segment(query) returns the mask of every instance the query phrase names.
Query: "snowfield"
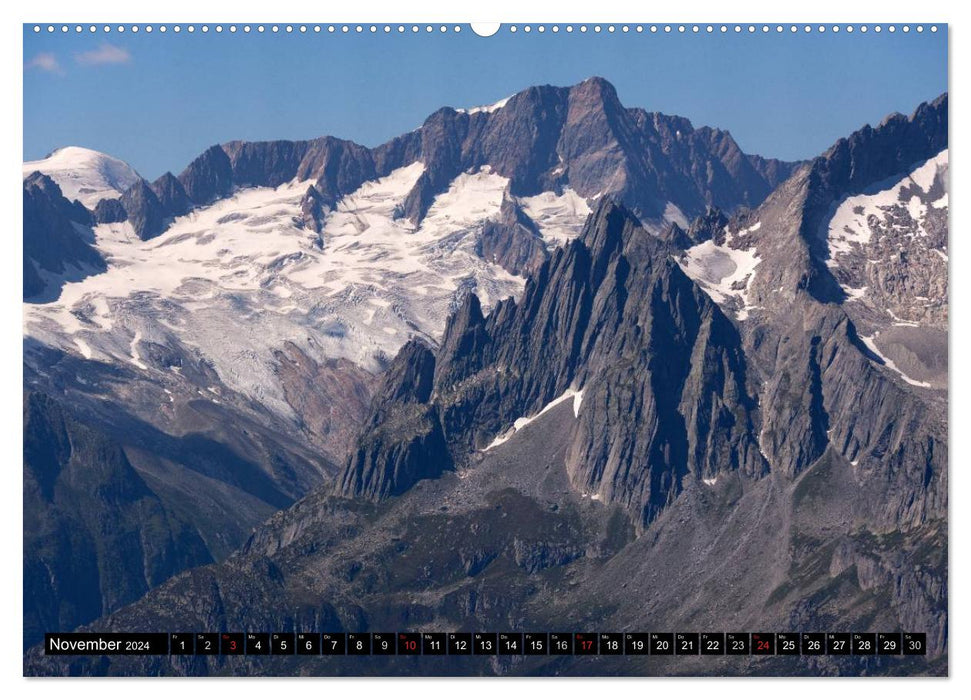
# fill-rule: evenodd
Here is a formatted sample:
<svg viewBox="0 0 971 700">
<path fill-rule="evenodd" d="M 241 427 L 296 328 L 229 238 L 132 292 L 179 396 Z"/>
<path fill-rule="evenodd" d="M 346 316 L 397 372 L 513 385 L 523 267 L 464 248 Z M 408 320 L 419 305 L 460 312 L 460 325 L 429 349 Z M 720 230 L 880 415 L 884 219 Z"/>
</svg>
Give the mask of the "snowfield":
<svg viewBox="0 0 971 700">
<path fill-rule="evenodd" d="M 459 113 L 471 114 L 482 113 L 493 113 L 503 108 L 513 96 L 509 96 L 490 105 L 473 107 L 467 109 L 461 108 L 454 110 Z"/>
<path fill-rule="evenodd" d="M 875 341 L 879 333 L 871 336 L 865 336 L 861 335 L 860 338 L 869 350 L 879 358 L 887 368 L 895 373 L 906 382 L 911 385 L 925 388 L 929 388 L 933 385 L 927 382 L 915 380 L 907 375 L 890 359 L 878 348 Z"/>
<path fill-rule="evenodd" d="M 827 264 L 832 268 L 840 267 L 840 258 L 844 255 L 863 250 L 870 243 L 874 226 L 887 223 L 895 207 L 901 206 L 905 208 L 911 220 L 917 225 L 913 234 L 919 236 L 924 235 L 922 224 L 928 208 L 927 198 L 939 173 L 946 173 L 948 169 L 948 151 L 944 150 L 935 157 L 925 162 L 909 174 L 875 189 L 876 191 L 847 197 L 840 202 L 830 220 L 826 232 L 830 255 Z M 934 209 L 947 207 L 947 193 L 929 203 Z"/>
<path fill-rule="evenodd" d="M 746 249 L 730 247 L 734 237 L 727 233 L 724 245 L 718 245 L 711 239 L 687 249 L 677 262 L 685 273 L 693 280 L 717 303 L 723 306 L 735 299 L 741 306 L 734 312 L 737 320 L 745 320 L 751 310 L 757 308 L 750 304 L 748 293 L 757 267 L 761 261 L 756 248 Z M 759 223 L 744 231 L 747 233 L 758 229 Z"/>
<path fill-rule="evenodd" d="M 418 161 L 357 189 L 326 215 L 320 235 L 301 225 L 300 201 L 311 182 L 292 182 L 276 188 L 244 188 L 227 198 L 176 219 L 159 238 L 140 241 L 128 223 L 95 226 L 95 244 L 108 262 L 108 271 L 66 284 L 56 302 L 24 306 L 24 335 L 90 360 L 125 363 L 148 374 L 178 372 L 178 362 L 169 365 L 152 358 L 190 356 L 212 367 L 226 387 L 262 403 L 282 416 L 292 416 L 276 371 L 276 353 L 289 341 L 315 361 L 344 357 L 370 371 L 379 371 L 407 340 L 415 335 L 437 340 L 451 311 L 466 292 L 475 291 L 486 310 L 503 298 L 520 294 L 525 280 L 481 258 L 475 249 L 484 222 L 497 217 L 509 181 L 486 168 L 461 175 L 433 203 L 419 228 L 396 215 L 402 201 L 425 169 Z M 590 210 L 581 198 L 569 193 L 541 195 L 528 203 L 539 218 L 538 225 L 551 246 L 576 236 Z"/>
<path fill-rule="evenodd" d="M 22 168 L 24 178 L 36 171 L 41 171 L 51 177 L 60 187 L 64 196 L 70 200 L 78 200 L 86 207 L 93 210 L 99 201 L 104 198 L 117 198 L 132 185 L 140 179 L 138 173 L 125 162 L 90 149 L 72 146 L 58 149 L 43 160 L 24 162 Z"/>
<path fill-rule="evenodd" d="M 834 205 L 829 219 L 822 232 L 828 247 L 828 258 L 824 260 L 850 301 L 873 315 L 885 315 L 893 325 L 919 325 L 914 319 L 937 323 L 943 322 L 940 315 L 933 321 L 915 300 L 922 299 L 937 309 L 946 304 L 947 223 L 949 155 L 946 149 L 935 156 L 913 167 L 909 173 L 891 178 L 861 193 L 846 197 Z M 905 280 L 907 292 L 901 293 L 900 280 Z M 905 264 L 912 269 L 899 269 Z"/>
<path fill-rule="evenodd" d="M 591 212 L 589 203 L 568 186 L 559 196 L 553 192 L 547 192 L 531 197 L 522 197 L 519 201 L 524 212 L 536 223 L 544 239 L 552 243 L 562 245 L 577 237 L 581 232 L 586 219 Z"/>
</svg>

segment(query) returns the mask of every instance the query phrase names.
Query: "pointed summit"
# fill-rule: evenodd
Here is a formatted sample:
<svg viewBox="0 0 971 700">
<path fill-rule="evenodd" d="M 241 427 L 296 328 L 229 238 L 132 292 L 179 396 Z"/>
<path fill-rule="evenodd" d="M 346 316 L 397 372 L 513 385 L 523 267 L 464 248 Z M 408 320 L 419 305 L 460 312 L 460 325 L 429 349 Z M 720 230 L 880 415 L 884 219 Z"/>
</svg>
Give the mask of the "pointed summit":
<svg viewBox="0 0 971 700">
<path fill-rule="evenodd" d="M 386 374 L 372 406 L 370 417 L 336 484 L 335 493 L 345 497 L 377 501 L 403 493 L 420 480 L 437 477 L 453 466 L 436 409 L 426 403 L 430 396 L 435 363 L 435 356 L 424 342 L 412 340 L 401 349 Z"/>
<path fill-rule="evenodd" d="M 569 96 L 572 107 L 580 108 L 584 107 L 607 114 L 612 114 L 623 109 L 615 88 L 612 83 L 599 76 L 593 76 L 569 88 Z"/>
<path fill-rule="evenodd" d="M 146 181 L 139 179 L 122 196 L 121 203 L 127 214 L 127 218 L 137 236 L 142 240 L 148 240 L 157 236 L 163 231 L 165 220 L 161 203 L 153 190 Z"/>
<path fill-rule="evenodd" d="M 151 184 L 152 189 L 159 201 L 166 216 L 173 217 L 184 215 L 192 208 L 192 203 L 189 199 L 181 183 L 171 172 L 166 172 Z"/>
<path fill-rule="evenodd" d="M 231 191 L 233 183 L 232 167 L 229 158 L 221 146 L 216 145 L 211 147 L 198 157 L 179 175 L 178 179 L 182 185 L 186 194 L 194 204 L 206 204 L 217 198 L 227 195 Z"/>
</svg>

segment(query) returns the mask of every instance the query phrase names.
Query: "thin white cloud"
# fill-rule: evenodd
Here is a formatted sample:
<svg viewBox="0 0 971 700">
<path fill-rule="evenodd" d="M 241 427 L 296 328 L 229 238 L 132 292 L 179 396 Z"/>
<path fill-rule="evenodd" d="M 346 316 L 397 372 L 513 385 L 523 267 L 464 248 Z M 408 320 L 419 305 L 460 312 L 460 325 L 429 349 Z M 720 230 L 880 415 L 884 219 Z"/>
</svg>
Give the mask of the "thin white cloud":
<svg viewBox="0 0 971 700">
<path fill-rule="evenodd" d="M 75 60 L 82 65 L 96 65 L 117 64 L 128 63 L 131 59 L 131 55 L 127 50 L 106 43 L 93 50 L 75 54 Z"/>
<path fill-rule="evenodd" d="M 36 69 L 51 73 L 62 74 L 63 71 L 54 53 L 45 53 L 36 54 L 32 59 L 25 63 L 25 69 Z"/>
</svg>

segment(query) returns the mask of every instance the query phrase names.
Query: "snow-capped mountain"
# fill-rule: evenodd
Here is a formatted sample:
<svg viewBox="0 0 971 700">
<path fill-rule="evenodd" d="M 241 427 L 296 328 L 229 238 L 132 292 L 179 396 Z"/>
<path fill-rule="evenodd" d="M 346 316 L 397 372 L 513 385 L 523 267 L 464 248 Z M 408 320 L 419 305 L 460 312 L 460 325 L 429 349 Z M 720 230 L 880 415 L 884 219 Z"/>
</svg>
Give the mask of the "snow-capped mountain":
<svg viewBox="0 0 971 700">
<path fill-rule="evenodd" d="M 92 211 L 102 199 L 113 199 L 119 197 L 141 178 L 138 173 L 126 163 L 118 159 L 90 149 L 74 146 L 56 149 L 44 159 L 26 162 L 22 165 L 24 178 L 38 171 L 50 176 L 59 186 L 65 197 L 71 200 L 77 200 Z"/>
<path fill-rule="evenodd" d="M 923 586 L 872 542 L 847 542 L 845 532 L 901 532 L 905 541 L 938 540 L 947 496 L 946 383 L 947 97 L 853 134 L 810 163 L 790 164 L 743 154 L 727 133 L 621 105 L 609 83 L 593 78 L 571 88 L 533 87 L 487 108 L 437 110 L 420 128 L 373 149 L 331 137 L 297 142 L 229 143 L 209 148 L 178 174 L 111 188 L 91 207 L 62 195 L 59 169 L 25 178 L 25 265 L 42 291 L 24 292 L 25 379 L 32 425 L 112 457 L 97 474 L 137 485 L 143 502 L 92 503 L 93 512 L 124 515 L 110 532 L 85 529 L 94 543 L 126 533 L 141 506 L 168 514 L 157 541 L 191 537 L 193 561 L 221 560 L 271 511 L 286 509 L 227 564 L 207 571 L 212 587 L 185 576 L 125 612 L 134 628 L 158 617 L 152 606 L 213 616 L 229 614 L 208 597 L 271 593 L 243 619 L 293 626 L 296 621 L 268 610 L 294 591 L 278 591 L 266 561 L 291 574 L 319 564 L 361 603 L 370 594 L 357 562 L 399 556 L 371 548 L 390 539 L 372 529 L 367 502 L 404 497 L 387 512 L 408 523 L 412 507 L 443 527 L 417 528 L 419 551 L 456 553 L 456 559 L 428 564 L 446 587 L 461 579 L 471 600 L 492 600 L 477 574 L 499 557 L 523 570 L 521 593 L 554 584 L 541 573 L 577 562 L 585 577 L 608 576 L 603 562 L 652 527 L 680 555 L 707 552 L 710 542 L 730 542 L 815 567 L 806 551 L 840 549 L 833 570 L 859 563 L 878 578 Z M 551 519 L 548 539 L 529 544 L 500 524 L 470 551 L 449 536 L 469 530 L 455 506 L 487 519 L 495 504 Z M 103 595 L 92 581 L 90 605 L 69 617 L 75 625 L 124 604 L 182 564 L 128 553 L 156 573 L 137 577 L 123 595 Z M 779 567 L 747 606 L 775 601 L 780 626 L 817 586 Z M 74 535 L 67 518 L 53 532 L 40 532 L 31 566 L 39 586 L 64 587 L 72 574 L 50 553 Z M 43 499 L 78 466 L 40 440 L 30 462 L 39 501 L 57 511 L 68 506 Z M 906 605 L 887 624 L 913 619 L 939 633 L 939 562 L 931 561 L 917 611 Z M 458 623 L 469 614 L 504 628 L 503 606 L 466 610 L 446 591 L 429 618 Z M 331 534 L 350 521 L 363 534 L 349 549 L 335 556 Z M 687 548 L 666 526 L 687 520 L 697 524 L 697 547 Z M 64 180 L 69 194 L 104 186 L 91 172 Z M 303 593 L 315 601 L 334 594 L 326 577 Z M 372 608 L 400 621 L 398 602 L 378 600 Z M 613 564 L 625 570 L 659 555 L 643 552 Z M 528 497 L 509 504 L 494 489 L 507 487 Z M 700 577 L 710 568 L 701 554 L 689 563 Z M 855 590 L 840 598 L 843 609 L 858 610 Z M 807 501 L 825 522 L 803 523 Z M 49 260 L 47 240 L 72 254 Z M 787 528 L 755 528 L 765 514 Z M 554 444 L 543 443 L 545 426 L 556 428 Z M 683 612 L 673 589 L 666 609 Z M 38 600 L 38 617 L 57 614 Z M 316 610 L 337 624 L 342 613 Z M 425 499 L 423 482 L 442 494 Z M 490 477 L 471 475 L 481 461 Z"/>
<path fill-rule="evenodd" d="M 948 255 L 948 159 L 946 124 L 947 96 L 920 106 L 911 116 L 892 115 L 875 128 L 866 126 L 799 170 L 758 208 L 731 219 L 712 212 L 684 235 L 688 239 L 679 260 L 685 272 L 738 320 L 781 314 L 794 289 L 807 288 L 819 299 L 841 304 L 856 325 L 861 340 L 878 366 L 884 367 L 896 378 L 915 387 L 947 389 Z M 799 204 L 799 216 L 793 216 L 793 201 Z M 805 258 L 805 268 L 792 263 Z"/>
<path fill-rule="evenodd" d="M 684 229 L 674 222 L 659 233 L 610 198 L 599 199 L 580 233 L 529 274 L 521 296 L 502 300 L 486 315 L 475 293 L 461 299 L 435 346 L 417 337 L 406 343 L 373 386 L 373 399 L 338 478 L 266 521 L 230 559 L 171 578 L 135 603 L 93 623 L 92 630 L 149 630 L 161 624 L 272 629 L 333 628 L 542 629 L 564 624 L 582 628 L 763 626 L 817 631 L 838 622 L 848 629 L 925 629 L 928 653 L 917 661 L 918 673 L 947 673 L 947 396 L 935 387 L 914 386 L 868 346 L 860 304 L 842 289 L 838 265 L 859 246 L 857 230 L 836 216 L 845 200 L 863 208 L 877 244 L 887 223 L 911 207 L 909 241 L 932 237 L 923 203 L 939 203 L 947 124 L 946 99 L 874 128 L 865 128 L 798 170 L 757 208 L 729 217 L 711 208 Z M 732 673 L 909 673 L 860 655 L 725 658 Z M 481 660 L 470 669 L 483 674 L 585 673 L 583 661 L 527 656 L 514 662 Z M 280 657 L 257 661 L 205 656 L 199 666 L 165 666 L 165 673 L 207 674 L 284 670 Z M 603 674 L 711 672 L 710 660 L 686 657 L 667 671 L 635 656 L 597 662 Z M 312 673 L 335 674 L 353 669 L 347 657 L 324 656 L 304 662 Z M 919 256 L 892 267 L 897 280 L 918 282 L 930 276 Z M 109 674 L 145 674 L 150 662 L 133 657 L 110 660 Z M 56 673 L 64 667 L 34 650 L 27 661 L 32 673 Z M 406 657 L 391 657 L 374 672 L 393 675 L 413 672 Z"/>
<path fill-rule="evenodd" d="M 624 201 L 657 233 L 717 205 L 729 211 L 758 204 L 794 165 L 743 154 L 728 134 L 673 117 L 622 106 L 611 84 L 598 78 L 571 87 L 536 86 L 482 109 L 439 109 L 419 128 L 372 149 L 329 136 L 308 141 L 230 142 L 207 149 L 180 173 L 148 182 L 119 160 L 93 151 L 67 147 L 25 168 L 25 385 L 44 414 L 33 425 L 58 424 L 62 412 L 85 421 L 103 442 L 118 448 L 150 493 L 170 511 L 169 522 L 199 535 L 210 558 L 219 559 L 267 514 L 336 476 L 366 415 L 375 379 L 411 337 L 436 344 L 452 311 L 473 291 L 487 312 L 504 298 L 521 296 L 526 276 L 537 271 L 553 251 L 577 237 L 593 207 L 606 196 Z M 103 610 L 98 594 L 70 616 L 71 625 Z"/>
<path fill-rule="evenodd" d="M 607 195 L 627 200 L 658 231 L 673 221 L 683 223 L 709 201 L 729 208 L 754 203 L 792 166 L 741 154 L 728 134 L 707 128 L 694 130 L 687 120 L 622 107 L 608 82 L 592 79 L 571 88 L 533 88 L 483 109 L 438 111 L 418 130 L 371 151 L 330 137 L 309 142 L 231 143 L 207 150 L 177 178 L 167 174 L 149 186 L 121 161 L 83 149 L 63 149 L 24 168 L 45 171 L 70 196 L 80 196 L 93 213 L 93 246 L 107 262 L 107 271 L 65 284 L 54 301 L 26 306 L 25 335 L 77 357 L 135 368 L 171 392 L 181 393 L 169 382 L 181 363 L 202 363 L 213 368 L 224 390 L 260 404 L 284 420 L 300 422 L 287 399 L 275 353 L 289 343 L 315 362 L 346 358 L 370 372 L 379 371 L 410 336 L 436 340 L 458 299 L 475 290 L 487 311 L 500 299 L 521 293 L 524 272 L 535 268 L 553 249 L 577 236 L 595 200 Z M 691 179 L 700 165 L 713 174 L 705 182 Z"/>
<path fill-rule="evenodd" d="M 460 175 L 435 201 L 419 227 L 394 214 L 424 168 L 419 161 L 364 185 L 340 200 L 324 219 L 320 233 L 301 225 L 301 201 L 309 185 L 306 181 L 271 187 L 245 188 L 172 221 L 163 235 L 142 242 L 127 221 L 94 226 L 95 247 L 108 263 L 107 271 L 64 286 L 56 302 L 26 305 L 25 330 L 33 339 L 95 361 L 124 363 L 148 372 L 171 373 L 174 366 L 159 365 L 150 347 L 167 349 L 167 358 L 197 355 L 212 365 L 224 385 L 284 415 L 293 416 L 275 372 L 275 353 L 288 342 L 316 360 L 346 358 L 375 373 L 414 333 L 433 340 L 441 330 L 456 298 L 475 288 L 487 305 L 521 291 L 523 280 L 477 254 L 478 234 L 486 222 L 498 218 L 508 180 L 485 169 Z M 524 198 L 523 207 L 543 211 L 540 239 L 550 247 L 577 234 L 589 209 L 568 193 L 559 197 Z"/>
</svg>

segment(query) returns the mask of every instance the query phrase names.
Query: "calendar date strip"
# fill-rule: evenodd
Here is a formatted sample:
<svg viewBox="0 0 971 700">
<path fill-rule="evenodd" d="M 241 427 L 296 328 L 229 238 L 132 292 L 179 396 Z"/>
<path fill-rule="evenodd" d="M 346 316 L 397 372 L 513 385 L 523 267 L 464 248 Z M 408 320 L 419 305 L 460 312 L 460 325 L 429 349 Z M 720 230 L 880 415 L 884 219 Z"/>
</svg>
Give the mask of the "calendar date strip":
<svg viewBox="0 0 971 700">
<path fill-rule="evenodd" d="M 366 656 L 532 656 L 581 655 L 604 656 L 727 656 L 792 655 L 897 656 L 926 655 L 926 633 L 850 633 L 846 632 L 756 633 L 709 632 L 705 633 L 614 633 L 542 632 L 508 633 L 460 632 L 446 633 L 428 632 L 242 633 L 49 633 L 45 635 L 45 655 L 179 655 Z"/>
</svg>

